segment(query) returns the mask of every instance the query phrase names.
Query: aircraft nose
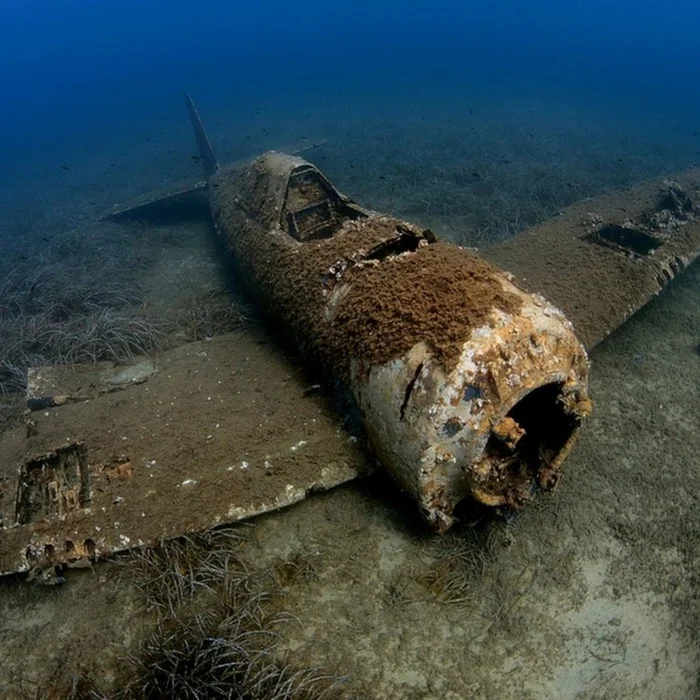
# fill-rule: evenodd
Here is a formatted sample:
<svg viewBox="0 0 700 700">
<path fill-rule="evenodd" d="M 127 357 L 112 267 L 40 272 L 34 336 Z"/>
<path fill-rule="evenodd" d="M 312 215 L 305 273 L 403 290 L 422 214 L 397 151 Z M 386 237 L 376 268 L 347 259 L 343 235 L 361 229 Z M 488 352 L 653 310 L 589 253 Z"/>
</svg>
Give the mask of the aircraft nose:
<svg viewBox="0 0 700 700">
<path fill-rule="evenodd" d="M 587 383 L 589 365 L 587 355 L 566 318 L 543 299 L 518 290 L 504 277 L 504 288 L 522 297 L 522 307 L 514 316 L 494 308 L 484 324 L 464 340 L 460 357 L 449 372 L 437 361 L 426 344 L 420 342 L 404 355 L 368 372 L 355 371 L 352 383 L 373 448 L 385 469 L 416 499 L 426 520 L 440 532 L 453 525 L 455 508 L 468 509 L 470 504 L 515 509 L 523 506 L 537 491 L 551 489 L 556 485 L 564 462 L 576 440 L 582 420 L 590 411 Z"/>
</svg>

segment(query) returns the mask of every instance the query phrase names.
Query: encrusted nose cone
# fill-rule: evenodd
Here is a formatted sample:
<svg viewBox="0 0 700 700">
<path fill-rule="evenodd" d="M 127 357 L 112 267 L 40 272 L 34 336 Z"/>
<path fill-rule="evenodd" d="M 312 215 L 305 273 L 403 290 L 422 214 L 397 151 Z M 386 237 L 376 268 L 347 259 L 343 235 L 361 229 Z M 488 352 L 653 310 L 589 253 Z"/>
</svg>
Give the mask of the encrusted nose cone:
<svg viewBox="0 0 700 700">
<path fill-rule="evenodd" d="M 415 346 L 408 353 L 366 373 L 355 372 L 353 383 L 372 443 L 384 467 L 418 502 L 427 521 L 440 532 L 452 526 L 455 507 L 463 501 L 518 509 L 538 491 L 555 487 L 562 464 L 575 441 L 581 421 L 591 411 L 587 391 L 588 357 L 565 317 L 542 298 L 522 292 L 504 275 L 501 280 L 505 290 L 522 298 L 522 306 L 516 315 L 493 309 L 486 322 L 465 338 L 460 356 L 448 371 L 423 343 Z"/>
</svg>

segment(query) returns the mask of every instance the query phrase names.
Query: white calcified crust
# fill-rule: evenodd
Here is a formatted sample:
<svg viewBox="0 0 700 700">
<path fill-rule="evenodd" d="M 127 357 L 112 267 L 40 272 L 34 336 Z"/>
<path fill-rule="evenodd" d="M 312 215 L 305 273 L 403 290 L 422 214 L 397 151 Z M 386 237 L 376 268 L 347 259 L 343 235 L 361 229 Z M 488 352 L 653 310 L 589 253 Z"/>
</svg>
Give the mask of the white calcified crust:
<svg viewBox="0 0 700 700">
<path fill-rule="evenodd" d="M 402 356 L 367 372 L 354 366 L 352 384 L 374 448 L 386 469 L 418 502 L 426 519 L 441 531 L 452 525 L 454 506 L 469 495 L 488 505 L 503 505 L 503 498 L 485 486 L 489 481 L 489 465 L 483 454 L 492 429 L 504 419 L 513 406 L 534 389 L 549 384 L 561 385 L 566 395 L 575 396 L 570 410 L 585 415 L 588 409 L 587 389 L 588 359 L 569 322 L 562 313 L 537 295 L 529 295 L 519 289 L 504 275 L 501 281 L 505 291 L 521 296 L 523 304 L 517 317 L 493 308 L 486 323 L 475 329 L 464 342 L 462 353 L 454 369 L 448 374 L 422 342 Z M 552 468 L 558 468 L 563 456 Z"/>
</svg>

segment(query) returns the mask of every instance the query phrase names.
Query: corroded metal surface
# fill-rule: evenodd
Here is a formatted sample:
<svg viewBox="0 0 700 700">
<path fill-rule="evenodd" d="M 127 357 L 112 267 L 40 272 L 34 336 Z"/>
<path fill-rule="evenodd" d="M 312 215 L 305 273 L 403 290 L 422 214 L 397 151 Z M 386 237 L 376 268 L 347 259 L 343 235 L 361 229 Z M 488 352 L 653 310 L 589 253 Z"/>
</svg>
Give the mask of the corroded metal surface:
<svg viewBox="0 0 700 700">
<path fill-rule="evenodd" d="M 551 489 L 558 481 L 561 465 L 576 439 L 581 421 L 591 409 L 587 394 L 588 358 L 566 318 L 541 298 L 525 295 L 505 278 L 501 280 L 505 290 L 522 296 L 523 305 L 519 314 L 506 314 L 494 308 L 485 322 L 470 335 L 454 368 L 448 371 L 423 342 L 403 355 L 365 373 L 358 362 L 354 367 L 352 386 L 364 415 L 368 416 L 367 431 L 382 460 L 399 484 L 414 496 L 427 520 L 441 532 L 452 525 L 455 507 L 467 498 L 485 505 L 519 508 L 539 490 Z"/>
<path fill-rule="evenodd" d="M 0 437 L 0 574 L 49 568 L 61 564 L 80 565 L 107 554 L 253 516 L 302 500 L 309 491 L 327 489 L 356 477 L 367 463 L 364 453 L 344 431 L 334 411 L 321 396 L 307 397 L 305 377 L 273 347 L 248 334 L 234 334 L 206 342 L 194 343 L 169 352 L 158 359 L 158 373 L 142 383 L 96 398 L 31 413 L 26 425 Z"/>
<path fill-rule="evenodd" d="M 519 507 L 537 491 L 555 486 L 561 465 L 590 406 L 587 396 L 588 357 L 565 317 L 541 297 L 525 293 L 504 274 L 466 249 L 438 241 L 433 234 L 409 223 L 361 209 L 339 194 L 312 164 L 281 154 L 271 153 L 219 172 L 210 180 L 212 213 L 217 230 L 229 247 L 246 282 L 268 314 L 283 324 L 305 356 L 346 393 L 345 401 L 361 419 L 371 447 L 384 469 L 416 500 L 425 519 L 440 532 L 452 525 L 455 507 L 465 499 L 492 506 Z"/>
<path fill-rule="evenodd" d="M 503 243 L 484 249 L 483 254 L 487 259 L 515 274 L 524 288 L 541 293 L 564 311 L 587 348 L 592 348 L 656 295 L 678 274 L 700 255 L 700 170 L 698 168 L 572 205 L 558 216 Z"/>
</svg>

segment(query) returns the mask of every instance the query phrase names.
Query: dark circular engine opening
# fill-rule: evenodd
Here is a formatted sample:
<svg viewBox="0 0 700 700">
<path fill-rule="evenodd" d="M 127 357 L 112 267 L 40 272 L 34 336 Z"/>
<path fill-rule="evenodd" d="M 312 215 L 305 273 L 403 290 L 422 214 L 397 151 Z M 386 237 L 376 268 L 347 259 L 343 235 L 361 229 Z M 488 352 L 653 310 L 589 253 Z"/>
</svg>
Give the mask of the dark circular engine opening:
<svg viewBox="0 0 700 700">
<path fill-rule="evenodd" d="M 475 482 L 475 497 L 488 505 L 521 506 L 538 488 L 549 489 L 555 485 L 559 475 L 559 466 L 568 453 L 581 423 L 581 417 L 571 409 L 571 402 L 566 400 L 561 383 L 552 383 L 541 386 L 524 396 L 499 423 L 493 426 L 482 457 L 474 470 Z"/>
<path fill-rule="evenodd" d="M 569 443 L 581 423 L 581 418 L 565 410 L 565 403 L 562 399 L 562 384 L 549 384 L 536 389 L 523 398 L 508 414 L 525 430 L 525 434 L 518 443 L 518 451 L 520 458 L 528 464 L 532 472 L 536 473 L 542 468 L 550 466 L 561 452 Z"/>
</svg>

